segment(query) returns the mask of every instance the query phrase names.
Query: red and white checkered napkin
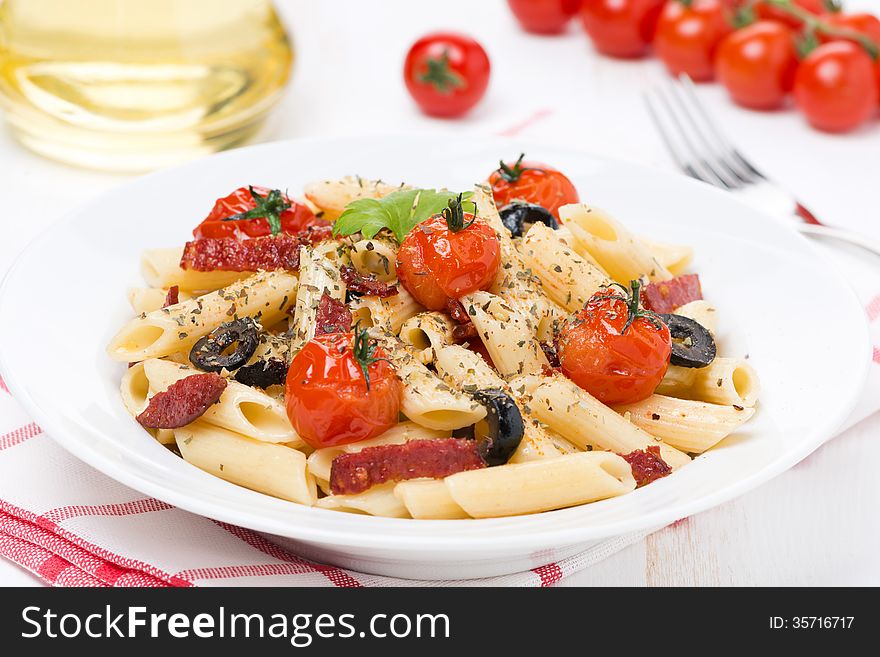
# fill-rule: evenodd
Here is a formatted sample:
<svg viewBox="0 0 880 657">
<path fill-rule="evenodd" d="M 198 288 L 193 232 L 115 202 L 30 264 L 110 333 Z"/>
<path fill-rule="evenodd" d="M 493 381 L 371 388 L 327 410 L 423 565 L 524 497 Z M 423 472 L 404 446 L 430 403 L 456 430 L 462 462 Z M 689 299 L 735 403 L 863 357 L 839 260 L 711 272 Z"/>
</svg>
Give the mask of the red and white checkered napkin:
<svg viewBox="0 0 880 657">
<path fill-rule="evenodd" d="M 415 581 L 368 575 L 312 562 L 277 547 L 253 531 L 197 516 L 131 490 L 76 460 L 48 437 L 22 410 L 0 381 L 0 554 L 36 574 L 50 584 L 60 586 L 183 586 L 202 585 L 359 586 L 453 586 L 457 585 L 546 586 L 598 562 L 645 536 L 649 531 L 610 539 L 564 561 L 548 564 L 527 572 L 473 581 Z M 863 287 L 859 291 L 874 331 L 874 363 L 865 395 L 849 425 L 880 409 L 880 272 L 865 263 L 848 260 L 841 263 L 850 280 Z"/>
</svg>

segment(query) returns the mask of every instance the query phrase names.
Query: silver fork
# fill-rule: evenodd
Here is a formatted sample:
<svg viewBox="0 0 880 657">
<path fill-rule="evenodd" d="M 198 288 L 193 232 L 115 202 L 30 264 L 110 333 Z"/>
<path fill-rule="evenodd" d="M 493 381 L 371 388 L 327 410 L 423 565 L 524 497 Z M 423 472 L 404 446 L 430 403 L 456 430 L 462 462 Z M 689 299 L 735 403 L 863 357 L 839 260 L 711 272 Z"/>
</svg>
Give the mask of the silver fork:
<svg viewBox="0 0 880 657">
<path fill-rule="evenodd" d="M 880 256 L 880 243 L 850 231 L 825 225 L 821 222 L 789 192 L 771 180 L 740 153 L 711 117 L 694 92 L 694 83 L 687 75 L 680 75 L 678 81 L 672 81 L 644 94 L 644 99 L 651 117 L 668 151 L 679 168 L 690 177 L 738 194 L 749 204 L 771 215 L 799 220 L 796 226 L 799 231 L 805 234 L 836 239 L 859 246 Z"/>
</svg>

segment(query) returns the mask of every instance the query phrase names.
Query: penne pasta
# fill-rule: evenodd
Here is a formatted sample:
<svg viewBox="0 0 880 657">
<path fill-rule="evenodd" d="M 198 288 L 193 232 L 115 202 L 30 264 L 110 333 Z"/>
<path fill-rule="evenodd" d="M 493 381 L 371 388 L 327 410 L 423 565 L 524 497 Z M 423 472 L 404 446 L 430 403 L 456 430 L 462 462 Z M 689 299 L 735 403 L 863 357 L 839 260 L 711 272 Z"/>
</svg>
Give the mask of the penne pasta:
<svg viewBox="0 0 880 657">
<path fill-rule="evenodd" d="M 711 448 L 723 439 L 735 431 L 754 415 L 754 408 L 750 408 L 713 404 L 699 401 L 679 399 L 655 394 L 645 400 L 631 404 L 615 406 L 616 411 L 627 416 L 629 421 L 652 435 L 662 439 L 669 445 L 688 453 L 701 453 Z"/>
<path fill-rule="evenodd" d="M 661 382 L 655 390 L 655 393 L 675 397 L 687 397 L 697 375 L 697 369 L 670 365 Z"/>
<path fill-rule="evenodd" d="M 395 281 L 397 277 L 396 268 L 397 248 L 396 244 L 392 239 L 382 236 L 376 236 L 370 239 L 363 239 L 354 243 L 348 253 L 352 264 L 363 276 L 374 275 L 378 280 L 389 283 Z"/>
<path fill-rule="evenodd" d="M 363 296 L 352 303 L 352 309 L 353 323 L 359 323 L 362 328 L 377 327 L 388 333 L 397 335 L 405 321 L 426 310 L 400 285 L 398 294 L 385 298 L 381 298 L 374 296 Z"/>
<path fill-rule="evenodd" d="M 203 422 L 221 427 L 256 440 L 271 443 L 282 443 L 299 447 L 304 444 L 289 422 L 284 404 L 256 388 L 250 387 L 233 380 L 228 380 L 227 385 L 218 402 L 207 409 L 201 418 Z M 153 393 L 164 391 L 175 382 L 192 375 L 200 373 L 198 370 L 168 361 L 156 359 L 149 359 L 143 363 L 143 370 Z"/>
<path fill-rule="evenodd" d="M 364 179 L 359 176 L 349 176 L 338 180 L 328 180 L 312 183 L 305 186 L 305 198 L 320 210 L 323 219 L 333 221 L 341 215 L 346 205 L 353 201 L 366 198 L 381 198 L 395 191 L 408 188 L 406 185 L 391 185 L 379 180 L 370 180 Z"/>
<path fill-rule="evenodd" d="M 310 506 L 316 504 L 317 490 L 314 479 L 307 471 L 305 455 L 300 451 L 281 445 L 257 441 L 216 426 L 196 422 L 174 431 L 175 440 L 182 457 L 191 464 L 224 480 L 268 495 Z"/>
<path fill-rule="evenodd" d="M 622 417 L 567 379 L 557 375 L 546 380 L 534 392 L 530 406 L 536 416 L 568 440 L 582 449 L 595 448 L 623 454 L 653 446 L 659 446 L 662 459 L 674 469 L 691 462 L 688 455 L 662 442 Z"/>
<path fill-rule="evenodd" d="M 669 271 L 672 275 L 677 276 L 683 273 L 690 264 L 693 258 L 693 248 L 685 245 L 662 243 L 647 239 L 643 237 L 640 240 L 658 263 Z"/>
<path fill-rule="evenodd" d="M 535 223 L 524 237 L 520 249 L 524 261 L 539 279 L 546 294 L 555 302 L 570 312 L 575 312 L 583 307 L 592 295 L 611 283 L 611 280 L 555 235 L 553 230 L 542 224 Z"/>
<path fill-rule="evenodd" d="M 297 276 L 281 271 L 260 273 L 219 290 L 166 308 L 143 314 L 127 323 L 110 342 L 107 352 L 111 359 L 121 362 L 135 362 L 151 358 L 160 358 L 188 349 L 199 339 L 221 324 L 240 317 L 254 317 L 268 324 L 280 319 L 292 302 L 297 283 Z"/>
<path fill-rule="evenodd" d="M 396 518 L 407 518 L 411 517 L 404 503 L 395 495 L 393 482 L 376 486 L 362 493 L 347 495 L 329 495 L 318 500 L 316 504 L 318 508 L 349 512 L 360 513 L 376 516 Z"/>
<path fill-rule="evenodd" d="M 755 369 L 743 359 L 717 357 L 709 366 L 696 370 L 696 374 L 693 384 L 688 393 L 690 398 L 718 404 L 735 405 L 745 407 L 752 407 L 756 404 L 760 389 L 760 383 Z"/>
<path fill-rule="evenodd" d="M 407 350 L 400 340 L 392 336 L 380 335 L 377 339 L 396 366 L 398 379 L 402 382 L 401 412 L 413 422 L 432 429 L 450 430 L 473 425 L 486 415 L 486 409 L 464 394 L 451 388 Z"/>
<path fill-rule="evenodd" d="M 672 278 L 672 274 L 655 259 L 649 249 L 620 223 L 601 210 L 584 204 L 572 204 L 563 206 L 559 210 L 560 221 L 571 231 L 574 238 L 574 247 L 580 255 L 589 254 L 613 280 L 623 284 L 644 277 L 651 281 L 660 281 Z"/>
<path fill-rule="evenodd" d="M 697 322 L 707 329 L 713 336 L 717 334 L 717 310 L 713 305 L 704 300 L 694 300 L 675 309 L 674 314 L 690 318 Z"/>
<path fill-rule="evenodd" d="M 168 290 L 161 288 L 131 288 L 128 293 L 128 299 L 130 305 L 136 314 L 146 313 L 161 309 L 164 305 L 168 294 Z M 185 291 L 179 291 L 178 294 L 179 301 L 185 301 L 192 298 L 192 294 Z"/>
<path fill-rule="evenodd" d="M 444 480 L 452 498 L 466 513 L 475 518 L 497 517 L 535 513 L 587 503 L 618 496 L 632 491 L 637 486 L 629 464 L 620 456 L 606 452 L 587 452 L 530 462 L 504 465 L 454 474 Z"/>
<path fill-rule="evenodd" d="M 414 355 L 423 363 L 430 364 L 435 360 L 436 350 L 453 343 L 453 321 L 445 314 L 438 312 L 423 312 L 407 320 L 401 327 L 399 334 L 401 341 L 410 347 Z"/>
<path fill-rule="evenodd" d="M 394 488 L 394 494 L 405 507 L 412 518 L 421 519 L 464 519 L 470 516 L 458 505 L 452 497 L 447 486 L 443 480 L 416 479 L 398 483 Z"/>
<path fill-rule="evenodd" d="M 524 315 L 500 298 L 487 292 L 477 292 L 461 297 L 461 301 L 494 363 L 497 370 L 503 377 L 508 378 L 531 372 L 541 372 L 549 363 L 540 345 L 534 336 L 535 328 L 528 315 Z"/>
<path fill-rule="evenodd" d="M 321 298 L 325 294 L 334 299 L 345 302 L 345 287 L 341 280 L 339 271 L 333 263 L 323 255 L 315 250 L 307 247 L 301 247 L 300 258 L 299 283 L 296 294 L 294 317 L 290 332 L 291 338 L 290 352 L 295 355 L 315 334 L 317 313 Z"/>
</svg>

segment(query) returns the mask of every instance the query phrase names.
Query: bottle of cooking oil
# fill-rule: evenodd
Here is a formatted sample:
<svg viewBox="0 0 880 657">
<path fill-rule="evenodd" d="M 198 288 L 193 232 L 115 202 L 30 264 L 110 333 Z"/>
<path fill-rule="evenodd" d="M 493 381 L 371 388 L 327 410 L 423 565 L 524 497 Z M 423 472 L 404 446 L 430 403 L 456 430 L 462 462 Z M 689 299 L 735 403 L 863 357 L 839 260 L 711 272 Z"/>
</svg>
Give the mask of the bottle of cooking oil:
<svg viewBox="0 0 880 657">
<path fill-rule="evenodd" d="M 13 132 L 30 148 L 52 158 L 81 165 L 116 170 L 147 170 L 236 144 L 251 135 L 280 95 L 290 73 L 292 48 L 269 0 L 0 0 L 0 105 Z"/>
</svg>

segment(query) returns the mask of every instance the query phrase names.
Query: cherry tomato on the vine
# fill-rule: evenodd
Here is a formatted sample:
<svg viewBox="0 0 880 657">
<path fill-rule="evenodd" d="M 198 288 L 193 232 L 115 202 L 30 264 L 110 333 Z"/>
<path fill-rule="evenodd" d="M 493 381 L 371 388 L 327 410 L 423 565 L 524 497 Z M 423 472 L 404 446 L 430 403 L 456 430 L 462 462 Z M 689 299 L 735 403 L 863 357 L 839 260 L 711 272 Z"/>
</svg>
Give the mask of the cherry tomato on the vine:
<svg viewBox="0 0 880 657">
<path fill-rule="evenodd" d="M 358 333 L 339 333 L 320 335 L 310 340 L 292 360 L 286 380 L 285 397 L 288 416 L 294 428 L 304 441 L 316 449 L 355 442 L 375 437 L 398 423 L 399 416 L 401 385 L 383 350 L 372 342 L 365 330 Z"/>
<path fill-rule="evenodd" d="M 878 93 L 874 63 L 863 47 L 850 41 L 837 41 L 819 46 L 804 59 L 798 68 L 795 80 L 794 92 L 796 103 L 811 125 L 821 130 L 832 132 L 843 132 L 851 130 L 862 124 L 877 110 Z"/>
<path fill-rule="evenodd" d="M 232 237 L 243 239 L 265 236 L 274 233 L 270 221 L 280 233 L 296 234 L 312 225 L 326 225 L 326 222 L 316 217 L 309 207 L 289 198 L 278 190 L 270 190 L 266 188 L 253 186 L 239 188 L 227 196 L 217 200 L 210 213 L 193 232 L 195 238 L 213 238 Z M 242 216 L 242 218 L 230 220 L 233 216 Z"/>
<path fill-rule="evenodd" d="M 564 205 L 579 202 L 579 196 L 573 184 L 564 174 L 552 167 L 536 162 L 523 161 L 523 154 L 514 163 L 504 163 L 490 175 L 489 182 L 492 188 L 495 203 L 500 208 L 515 200 L 541 205 L 558 219 L 558 208 Z"/>
<path fill-rule="evenodd" d="M 399 281 L 414 298 L 430 310 L 443 310 L 449 300 L 487 287 L 494 281 L 500 265 L 500 243 L 494 230 L 483 220 L 464 210 L 460 198 L 451 200 L 448 208 L 417 225 L 404 239 L 398 251 L 396 266 Z"/>
<path fill-rule="evenodd" d="M 587 303 L 584 309 L 572 316 L 562 328 L 559 339 L 559 357 L 563 373 L 578 385 L 602 402 L 608 404 L 621 404 L 637 402 L 650 396 L 663 378 L 669 366 L 673 342 L 668 328 L 655 314 L 639 309 L 639 285 L 634 280 L 632 293 L 624 294 L 613 288 L 595 294 Z"/>
<path fill-rule="evenodd" d="M 856 13 L 852 14 L 838 13 L 831 13 L 826 15 L 822 16 L 822 20 L 835 27 L 853 31 L 865 35 L 873 41 L 880 49 L 880 18 L 868 13 Z M 820 33 L 820 38 L 824 41 L 836 40 L 834 36 L 822 35 Z"/>
<path fill-rule="evenodd" d="M 461 115 L 473 107 L 483 96 L 488 85 L 491 68 L 489 58 L 482 46 L 475 40 L 465 35 L 447 32 L 440 32 L 426 35 L 414 43 L 407 54 L 404 66 L 404 78 L 406 86 L 414 100 L 425 113 L 436 116 L 449 117 Z"/>
<path fill-rule="evenodd" d="M 666 0 L 583 0 L 580 15 L 584 27 L 599 52 L 615 57 L 626 58 L 636 58 L 644 56 L 648 51 L 653 38 L 658 17 Z"/>
<path fill-rule="evenodd" d="M 746 107 L 757 109 L 775 109 L 782 105 L 791 89 L 798 64 L 793 31 L 783 24 L 775 21 L 760 21 L 727 35 L 718 46 L 715 65 L 716 76 L 735 102 Z"/>
<path fill-rule="evenodd" d="M 793 28 L 799 28 L 804 24 L 802 20 L 781 8 L 775 7 L 770 3 L 759 0 L 754 6 L 755 13 L 761 20 L 774 20 L 785 24 Z M 828 6 L 824 0 L 793 0 L 793 4 L 799 8 L 807 11 L 817 16 L 826 12 Z"/>
<path fill-rule="evenodd" d="M 570 20 L 580 8 L 582 0 L 507 0 L 509 7 L 519 23 L 527 31 L 540 34 L 553 34 L 562 32 Z"/>
<path fill-rule="evenodd" d="M 714 77 L 713 59 L 717 46 L 724 37 L 732 31 L 728 18 L 728 12 L 723 0 L 670 0 L 664 7 L 657 24 L 653 45 L 656 53 L 672 75 L 686 74 L 696 81 L 708 81 Z"/>
</svg>

